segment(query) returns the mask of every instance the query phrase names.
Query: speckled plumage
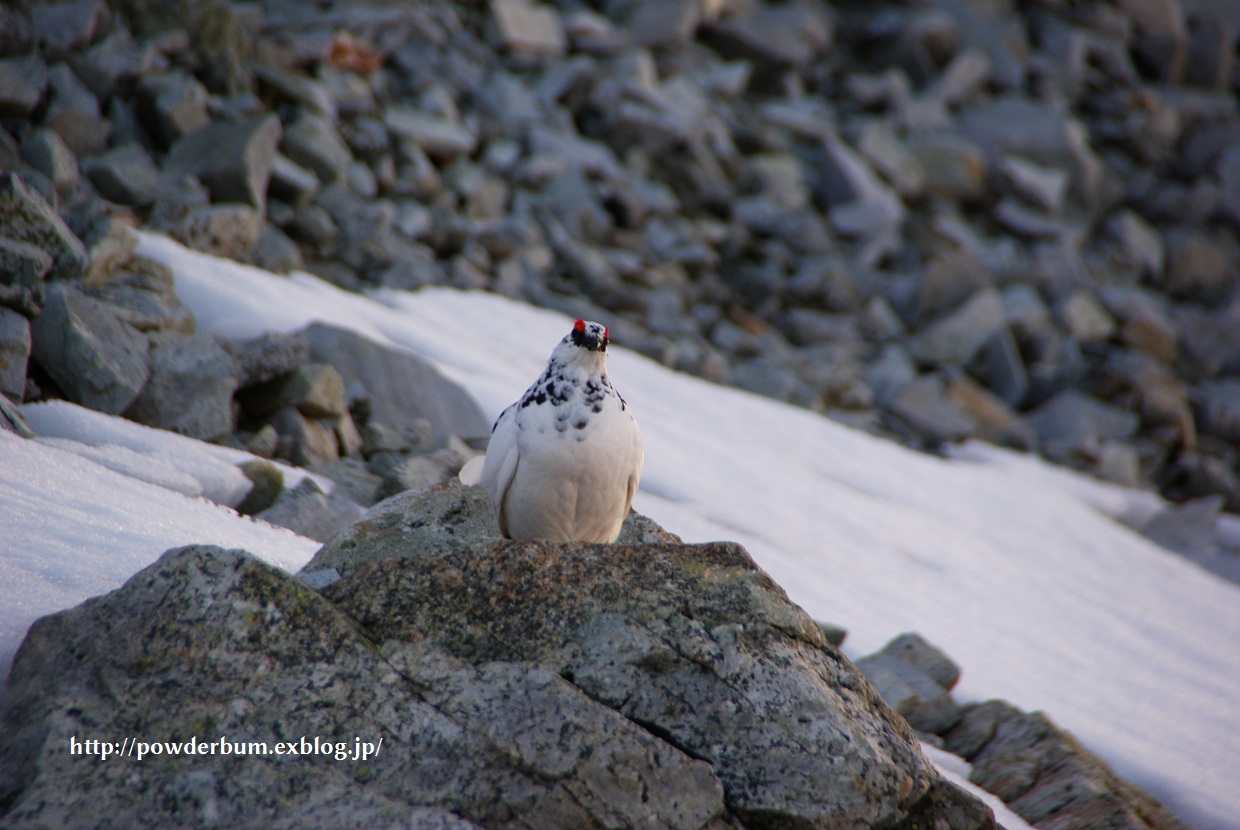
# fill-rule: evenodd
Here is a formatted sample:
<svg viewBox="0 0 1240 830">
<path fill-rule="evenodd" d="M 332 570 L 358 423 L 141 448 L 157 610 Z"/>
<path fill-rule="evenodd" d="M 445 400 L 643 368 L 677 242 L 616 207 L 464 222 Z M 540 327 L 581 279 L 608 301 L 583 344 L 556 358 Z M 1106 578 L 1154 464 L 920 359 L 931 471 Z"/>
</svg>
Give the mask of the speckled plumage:
<svg viewBox="0 0 1240 830">
<path fill-rule="evenodd" d="M 580 320 L 554 350 L 544 372 L 517 401 L 503 411 L 494 425 L 480 480 L 495 507 L 501 533 L 508 538 L 531 538 L 609 543 L 616 540 L 639 483 L 644 459 L 640 430 L 630 408 L 611 383 L 606 370 L 607 328 Z"/>
</svg>

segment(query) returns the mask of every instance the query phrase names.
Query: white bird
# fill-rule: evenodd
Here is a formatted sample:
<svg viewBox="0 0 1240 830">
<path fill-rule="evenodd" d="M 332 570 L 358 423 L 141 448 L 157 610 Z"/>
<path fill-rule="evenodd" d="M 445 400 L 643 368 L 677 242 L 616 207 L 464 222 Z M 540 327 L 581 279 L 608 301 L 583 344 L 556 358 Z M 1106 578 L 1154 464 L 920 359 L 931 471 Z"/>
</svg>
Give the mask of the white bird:
<svg viewBox="0 0 1240 830">
<path fill-rule="evenodd" d="M 546 369 L 517 402 L 507 407 L 496 420 L 478 481 L 487 492 L 495 508 L 500 532 L 506 538 L 612 543 L 616 540 L 638 487 L 644 459 L 641 431 L 629 406 L 613 387 L 605 369 L 609 328 L 580 319 L 553 351 Z M 476 464 L 461 471 L 461 479 L 469 484 L 476 475 Z"/>
</svg>

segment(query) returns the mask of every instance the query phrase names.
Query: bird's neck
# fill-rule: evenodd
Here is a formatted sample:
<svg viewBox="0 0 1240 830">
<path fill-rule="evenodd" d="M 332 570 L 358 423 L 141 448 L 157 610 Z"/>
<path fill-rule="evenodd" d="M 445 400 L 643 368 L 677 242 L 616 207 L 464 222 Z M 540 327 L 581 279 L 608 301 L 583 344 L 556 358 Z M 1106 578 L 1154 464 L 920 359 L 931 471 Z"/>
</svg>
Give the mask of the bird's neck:
<svg viewBox="0 0 1240 830">
<path fill-rule="evenodd" d="M 606 359 L 604 354 L 576 348 L 560 357 L 556 367 L 565 377 L 581 379 L 606 377 Z"/>
</svg>

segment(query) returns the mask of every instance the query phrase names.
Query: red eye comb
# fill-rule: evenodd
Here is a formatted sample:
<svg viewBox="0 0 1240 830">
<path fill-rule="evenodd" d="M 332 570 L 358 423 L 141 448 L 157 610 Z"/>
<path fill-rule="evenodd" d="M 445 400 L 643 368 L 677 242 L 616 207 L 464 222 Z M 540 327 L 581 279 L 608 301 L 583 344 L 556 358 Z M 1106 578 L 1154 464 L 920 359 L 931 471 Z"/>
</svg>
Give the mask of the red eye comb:
<svg viewBox="0 0 1240 830">
<path fill-rule="evenodd" d="M 582 319 L 578 319 L 574 326 L 575 330 L 579 332 L 584 332 L 585 328 L 585 321 Z"/>
</svg>

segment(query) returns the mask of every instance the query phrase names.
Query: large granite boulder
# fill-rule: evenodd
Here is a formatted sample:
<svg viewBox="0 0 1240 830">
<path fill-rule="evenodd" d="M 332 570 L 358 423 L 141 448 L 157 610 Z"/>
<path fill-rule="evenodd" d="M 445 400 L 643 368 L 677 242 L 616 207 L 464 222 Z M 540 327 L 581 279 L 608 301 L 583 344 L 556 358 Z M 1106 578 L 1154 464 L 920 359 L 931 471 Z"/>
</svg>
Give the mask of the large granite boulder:
<svg viewBox="0 0 1240 830">
<path fill-rule="evenodd" d="M 243 551 L 197 546 L 174 549 L 112 593 L 36 622 L 18 654 L 0 721 L 0 823 L 7 827 L 338 827 L 342 821 L 459 828 L 994 827 L 990 810 L 939 778 L 904 721 L 887 707 L 849 661 L 824 640 L 821 630 L 735 543 L 594 545 L 484 540 L 453 549 L 415 546 L 406 556 L 358 565 L 321 593 Z"/>
</svg>

